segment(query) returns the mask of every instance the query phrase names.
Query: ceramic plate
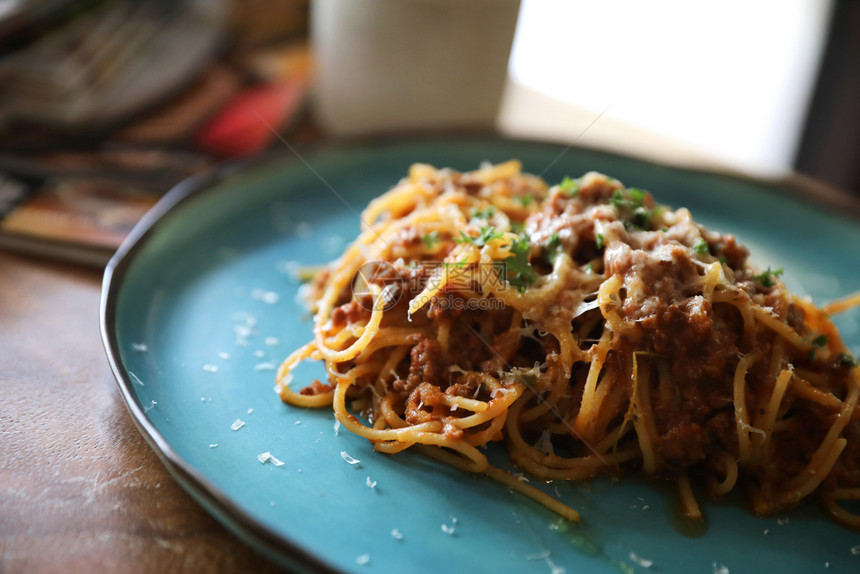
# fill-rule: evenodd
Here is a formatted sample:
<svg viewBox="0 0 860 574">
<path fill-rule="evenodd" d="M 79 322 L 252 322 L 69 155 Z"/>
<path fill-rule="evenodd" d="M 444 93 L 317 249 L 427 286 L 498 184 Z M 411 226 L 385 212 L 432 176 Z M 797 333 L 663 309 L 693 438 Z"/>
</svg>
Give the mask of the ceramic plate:
<svg viewBox="0 0 860 574">
<path fill-rule="evenodd" d="M 583 525 L 568 525 L 534 502 L 486 478 L 464 474 L 409 452 L 391 456 L 374 453 L 368 442 L 336 428 L 330 410 L 305 410 L 284 405 L 273 391 L 274 369 L 289 351 L 310 339 L 313 325 L 296 296 L 295 267 L 329 262 L 359 232 L 359 213 L 368 201 L 400 180 L 414 161 L 469 170 L 486 161 L 522 160 L 526 172 L 541 173 L 551 182 L 598 169 L 632 186 L 650 189 L 661 203 L 690 208 L 696 220 L 718 231 L 734 233 L 751 248 L 756 263 L 784 269 L 789 287 L 822 303 L 860 288 L 860 225 L 854 220 L 770 184 L 732 176 L 668 168 L 613 154 L 548 144 L 470 137 L 391 141 L 284 154 L 196 178 L 173 191 L 141 222 L 106 271 L 102 305 L 102 330 L 109 359 L 132 416 L 175 477 L 211 513 L 249 543 L 291 569 L 372 572 L 484 571 L 554 573 L 662 572 L 667 573 L 860 572 L 860 534 L 833 523 L 816 507 L 806 506 L 765 519 L 749 514 L 741 497 L 715 502 L 701 496 L 708 528 L 691 530 L 679 517 L 673 489 L 660 482 L 637 479 L 597 480 L 584 484 L 531 482 L 581 511 Z M 860 352 L 859 313 L 855 311 L 837 318 L 850 348 Z M 324 377 L 321 365 L 310 365 L 296 373 L 301 380 Z M 491 460 L 506 465 L 502 449 L 490 449 Z M 258 460 L 266 452 L 283 465 Z"/>
</svg>

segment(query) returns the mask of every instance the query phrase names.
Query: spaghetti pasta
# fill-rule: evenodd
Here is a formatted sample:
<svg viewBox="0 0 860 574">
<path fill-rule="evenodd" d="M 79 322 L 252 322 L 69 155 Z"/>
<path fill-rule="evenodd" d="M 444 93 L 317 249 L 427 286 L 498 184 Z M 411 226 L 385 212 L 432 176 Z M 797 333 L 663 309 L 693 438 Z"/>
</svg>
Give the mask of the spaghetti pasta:
<svg viewBox="0 0 860 574">
<path fill-rule="evenodd" d="M 696 225 L 686 209 L 673 210 L 655 203 L 651 194 L 595 172 L 550 186 L 512 161 L 464 173 L 415 164 L 405 179 L 369 205 L 362 217 L 362 232 L 341 257 L 318 274 L 309 288 L 315 314 L 313 340 L 286 357 L 276 376 L 276 388 L 284 402 L 305 407 L 331 406 L 340 423 L 388 454 L 412 448 L 465 471 L 485 473 L 573 521 L 578 512 L 490 464 L 481 447 L 492 441 L 504 441 L 514 465 L 543 479 L 583 480 L 605 473 L 638 472 L 674 479 L 688 517 L 701 517 L 693 486 L 701 481 L 717 497 L 743 486 L 756 513 L 769 514 L 814 497 L 839 521 L 857 527 L 860 519 L 839 503 L 860 498 L 860 369 L 825 312 L 787 291 L 777 271 L 757 272 L 748 262 L 748 251 L 732 238 Z M 306 358 L 326 362 L 328 382 L 315 381 L 298 392 L 290 388 L 293 369 Z M 860 303 L 856 295 L 825 308 L 840 313 Z"/>
</svg>

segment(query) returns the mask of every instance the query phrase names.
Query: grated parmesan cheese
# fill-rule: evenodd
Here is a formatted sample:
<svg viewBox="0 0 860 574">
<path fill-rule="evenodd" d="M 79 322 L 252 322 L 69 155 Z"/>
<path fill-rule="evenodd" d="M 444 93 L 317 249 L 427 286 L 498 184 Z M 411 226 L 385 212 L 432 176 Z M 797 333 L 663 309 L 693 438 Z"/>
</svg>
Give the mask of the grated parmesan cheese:
<svg viewBox="0 0 860 574">
<path fill-rule="evenodd" d="M 202 368 L 205 371 L 210 373 L 214 373 L 218 372 L 219 369 L 217 365 L 211 364 L 204 364 Z"/>
<path fill-rule="evenodd" d="M 259 363 L 259 364 L 255 365 L 254 369 L 259 372 L 264 371 L 275 371 L 275 365 L 270 362 Z"/>
<path fill-rule="evenodd" d="M 442 524 L 441 525 L 441 530 L 445 533 L 449 535 L 453 536 L 455 532 L 455 528 L 454 526 L 450 526 L 444 523 Z"/>
<path fill-rule="evenodd" d="M 371 481 L 370 477 L 368 475 L 366 479 L 366 485 L 370 488 L 374 490 L 377 484 L 377 481 Z"/>
<path fill-rule="evenodd" d="M 851 554 L 856 556 L 860 556 L 860 545 L 854 545 L 850 550 Z"/>
<path fill-rule="evenodd" d="M 230 358 L 230 354 L 222 351 L 218 353 L 219 358 L 220 358 L 223 360 L 229 360 Z"/>
<path fill-rule="evenodd" d="M 403 540 L 404 536 L 403 536 L 402 532 L 395 528 L 391 530 L 391 535 L 394 539 L 399 540 Z"/>
<path fill-rule="evenodd" d="M 359 565 L 363 565 L 361 566 L 368 564 L 370 560 L 370 555 L 366 553 L 361 555 L 356 558 L 356 563 Z"/>
<path fill-rule="evenodd" d="M 267 337 L 266 337 L 264 341 L 265 345 L 270 346 L 277 346 L 281 343 L 280 342 L 279 338 L 271 336 Z"/>
<path fill-rule="evenodd" d="M 340 454 L 341 458 L 346 462 L 351 465 L 354 465 L 360 463 L 360 460 L 356 459 L 348 454 L 346 451 L 341 451 Z"/>
<path fill-rule="evenodd" d="M 632 562 L 644 568 L 649 568 L 653 565 L 653 561 L 639 556 L 635 553 L 631 551 L 629 554 L 629 557 Z"/>
<path fill-rule="evenodd" d="M 299 262 L 294 260 L 283 260 L 276 263 L 276 270 L 281 273 L 288 275 L 292 277 L 296 275 L 300 267 Z"/>
<path fill-rule="evenodd" d="M 763 430 L 752 426 L 742 420 L 738 420 L 738 427 L 750 433 L 757 434 L 763 437 L 763 438 L 767 438 L 767 433 Z"/>
<path fill-rule="evenodd" d="M 210 443 L 209 446 L 209 448 L 214 448 L 218 447 L 218 444 L 216 443 Z"/>
<path fill-rule="evenodd" d="M 231 425 L 231 429 L 234 431 L 237 431 L 243 427 L 246 423 L 240 419 L 237 418 Z"/>
<path fill-rule="evenodd" d="M 254 289 L 251 294 L 253 299 L 268 304 L 276 304 L 279 300 L 279 295 L 275 292 L 271 291 L 267 291 L 259 289 Z"/>
<path fill-rule="evenodd" d="M 729 568 L 724 565 L 720 564 L 719 565 L 715 562 L 712 563 L 713 570 L 713 574 L 730 574 Z"/>
<path fill-rule="evenodd" d="M 148 345 L 147 345 L 143 343 L 132 343 L 132 349 L 137 352 L 142 353 L 144 353 L 148 351 Z"/>
<path fill-rule="evenodd" d="M 285 463 L 275 457 L 268 451 L 258 455 L 257 459 L 261 464 L 270 463 L 277 467 L 283 466 Z"/>
</svg>

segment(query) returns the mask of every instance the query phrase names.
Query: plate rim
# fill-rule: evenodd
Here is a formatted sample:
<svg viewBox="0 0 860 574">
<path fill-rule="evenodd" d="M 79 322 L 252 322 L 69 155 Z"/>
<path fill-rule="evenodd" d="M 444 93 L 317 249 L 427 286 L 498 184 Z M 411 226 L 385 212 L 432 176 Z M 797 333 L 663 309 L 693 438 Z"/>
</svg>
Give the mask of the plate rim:
<svg viewBox="0 0 860 574">
<path fill-rule="evenodd" d="M 193 465 L 177 453 L 148 417 L 136 399 L 133 382 L 122 365 L 115 323 L 118 294 L 125 275 L 134 261 L 135 256 L 157 230 L 162 219 L 181 203 L 215 186 L 237 172 L 254 168 L 262 156 L 253 159 L 222 163 L 188 178 L 173 187 L 136 225 L 106 266 L 101 287 L 99 320 L 101 338 L 110 369 L 120 391 L 124 403 L 137 429 L 173 477 L 193 499 L 221 524 L 251 547 L 279 565 L 302 570 L 335 574 L 341 572 L 318 557 L 267 527 L 236 504 L 233 500 L 201 474 Z"/>
<path fill-rule="evenodd" d="M 439 133 L 419 135 L 380 135 L 311 143 L 296 148 L 290 145 L 288 153 L 281 149 L 274 149 L 252 157 L 222 162 L 182 181 L 169 190 L 134 227 L 105 267 L 100 295 L 99 322 L 101 339 L 111 372 L 120 391 L 122 399 L 138 430 L 173 477 L 203 509 L 252 548 L 281 566 L 314 572 L 337 573 L 342 572 L 320 557 L 280 534 L 240 507 L 227 495 L 175 451 L 137 402 L 133 383 L 121 361 L 115 322 L 119 290 L 137 255 L 158 230 L 164 218 L 182 203 L 204 194 L 232 176 L 272 165 L 275 161 L 301 163 L 313 171 L 313 167 L 303 158 L 325 151 L 345 152 L 402 144 L 424 144 L 454 140 L 483 141 L 514 146 L 542 146 L 563 148 L 563 153 L 582 151 L 601 154 L 644 163 L 678 172 L 727 178 L 787 192 L 794 198 L 831 211 L 844 219 L 860 221 L 860 200 L 840 189 L 810 177 L 795 173 L 782 177 L 756 176 L 728 168 L 696 167 L 677 165 L 610 150 L 543 139 L 513 138 L 491 133 Z"/>
</svg>

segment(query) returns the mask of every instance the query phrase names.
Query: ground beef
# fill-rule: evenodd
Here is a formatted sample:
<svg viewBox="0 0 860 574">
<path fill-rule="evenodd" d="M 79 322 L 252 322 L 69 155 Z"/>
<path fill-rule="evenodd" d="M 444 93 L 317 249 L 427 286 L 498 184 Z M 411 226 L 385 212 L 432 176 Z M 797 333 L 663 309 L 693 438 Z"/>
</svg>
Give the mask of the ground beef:
<svg viewBox="0 0 860 574">
<path fill-rule="evenodd" d="M 726 264 L 735 271 L 743 269 L 745 267 L 749 252 L 745 247 L 739 244 L 734 236 L 726 234 L 720 236 L 717 246 L 718 250 L 717 255 L 725 259 Z"/>
<path fill-rule="evenodd" d="M 700 425 L 689 420 L 689 417 L 681 417 L 660 434 L 657 446 L 661 455 L 671 464 L 675 461 L 680 461 L 686 464 L 701 460 L 705 457 L 703 445 L 703 431 Z"/>
<path fill-rule="evenodd" d="M 403 390 L 409 392 L 422 384 L 429 384 L 438 388 L 447 378 L 447 369 L 443 359 L 440 346 L 437 340 L 424 337 L 410 350 L 410 366 Z"/>
<path fill-rule="evenodd" d="M 439 387 L 428 383 L 421 383 L 412 390 L 407 400 L 405 410 L 405 417 L 407 422 L 411 424 L 419 424 L 435 420 L 440 420 L 443 416 L 441 410 L 447 410 L 442 403 L 442 398 L 443 394 Z"/>
<path fill-rule="evenodd" d="M 458 375 L 455 383 L 450 385 L 445 392 L 450 395 L 474 399 L 478 398 L 482 383 L 479 374 L 473 371 Z"/>
<path fill-rule="evenodd" d="M 371 315 L 370 307 L 366 301 L 360 301 L 356 299 L 352 299 L 351 301 L 335 308 L 332 312 L 331 319 L 333 327 L 338 328 L 342 327 L 348 324 L 366 321 Z"/>
<path fill-rule="evenodd" d="M 492 353 L 488 347 L 487 343 L 483 341 L 476 330 L 470 328 L 468 323 L 464 320 L 455 321 L 452 327 L 449 344 L 449 355 L 451 364 L 457 365 L 466 370 L 474 370 L 485 360 L 490 357 Z"/>
</svg>

